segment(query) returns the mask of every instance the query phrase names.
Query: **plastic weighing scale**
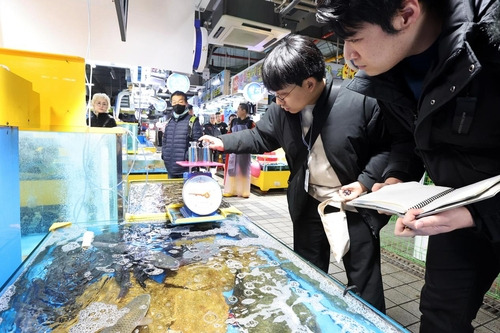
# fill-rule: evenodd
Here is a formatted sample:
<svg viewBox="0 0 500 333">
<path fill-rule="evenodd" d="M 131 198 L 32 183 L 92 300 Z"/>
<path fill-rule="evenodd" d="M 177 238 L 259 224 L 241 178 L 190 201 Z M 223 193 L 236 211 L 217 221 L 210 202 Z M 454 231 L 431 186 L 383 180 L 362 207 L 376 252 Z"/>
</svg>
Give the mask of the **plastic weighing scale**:
<svg viewBox="0 0 500 333">
<path fill-rule="evenodd" d="M 177 164 L 185 167 L 189 167 L 189 172 L 183 186 L 182 193 L 183 204 L 172 204 L 167 207 L 167 213 L 172 225 L 178 224 L 195 223 L 219 221 L 225 219 L 228 213 L 237 213 L 237 211 L 219 210 L 222 200 L 222 189 L 216 180 L 212 178 L 211 173 L 207 172 L 193 172 L 191 168 L 198 167 L 212 167 L 223 166 L 223 163 L 213 162 L 196 162 L 178 161 Z"/>
</svg>

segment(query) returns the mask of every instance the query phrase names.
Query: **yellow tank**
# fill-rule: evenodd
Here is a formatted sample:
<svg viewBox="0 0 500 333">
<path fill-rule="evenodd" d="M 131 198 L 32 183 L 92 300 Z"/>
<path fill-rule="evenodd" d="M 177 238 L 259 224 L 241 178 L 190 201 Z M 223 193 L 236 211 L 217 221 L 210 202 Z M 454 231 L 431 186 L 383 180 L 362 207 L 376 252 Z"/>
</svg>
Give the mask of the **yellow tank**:
<svg viewBox="0 0 500 333">
<path fill-rule="evenodd" d="M 71 56 L 49 54 L 0 48 L 0 97 L 0 125 L 18 126 L 20 130 L 29 129 L 60 131 L 66 131 L 76 127 L 85 126 L 85 109 L 86 105 L 85 96 L 85 62 L 83 58 Z"/>
</svg>

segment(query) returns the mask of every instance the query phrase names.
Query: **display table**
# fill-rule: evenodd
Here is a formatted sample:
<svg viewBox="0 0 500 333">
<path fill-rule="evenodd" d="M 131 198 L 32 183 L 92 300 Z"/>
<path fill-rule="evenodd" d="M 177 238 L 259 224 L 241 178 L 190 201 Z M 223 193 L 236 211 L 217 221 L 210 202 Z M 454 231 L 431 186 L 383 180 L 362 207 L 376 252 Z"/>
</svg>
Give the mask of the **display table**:
<svg viewBox="0 0 500 333">
<path fill-rule="evenodd" d="M 307 263 L 292 251 L 243 216 L 233 215 L 220 222 L 186 225 L 170 228 L 164 223 L 89 223 L 58 229 L 49 234 L 9 280 L 0 292 L 0 327 L 10 332 L 97 332 L 106 326 L 119 325 L 123 331 L 132 332 L 136 322 L 147 323 L 149 332 L 263 332 L 406 332 L 400 325 L 371 307 L 351 292 L 343 296 L 344 286 Z M 94 238 L 87 248 L 82 248 L 83 235 L 93 231 Z"/>
</svg>

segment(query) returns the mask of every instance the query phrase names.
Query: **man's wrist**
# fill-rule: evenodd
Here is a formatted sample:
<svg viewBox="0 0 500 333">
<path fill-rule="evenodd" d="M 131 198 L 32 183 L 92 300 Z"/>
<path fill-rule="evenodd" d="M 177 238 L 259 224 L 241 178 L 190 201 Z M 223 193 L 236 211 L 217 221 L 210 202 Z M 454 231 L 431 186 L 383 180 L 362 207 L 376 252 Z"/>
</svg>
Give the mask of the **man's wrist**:
<svg viewBox="0 0 500 333">
<path fill-rule="evenodd" d="M 387 178 L 384 182 L 384 184 L 390 185 L 399 183 L 403 182 L 399 179 L 394 177 L 391 177 Z"/>
</svg>

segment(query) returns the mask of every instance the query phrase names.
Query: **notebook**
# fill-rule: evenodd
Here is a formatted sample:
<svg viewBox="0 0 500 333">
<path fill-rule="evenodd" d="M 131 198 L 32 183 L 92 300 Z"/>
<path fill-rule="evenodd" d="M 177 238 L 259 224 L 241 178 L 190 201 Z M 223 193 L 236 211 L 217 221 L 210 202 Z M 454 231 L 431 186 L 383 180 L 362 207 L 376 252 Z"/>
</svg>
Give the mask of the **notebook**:
<svg viewBox="0 0 500 333">
<path fill-rule="evenodd" d="M 349 202 L 348 205 L 356 207 L 372 209 L 391 213 L 403 216 L 409 209 L 418 208 L 424 209 L 418 217 L 422 217 L 434 214 L 457 207 L 463 206 L 495 196 L 500 190 L 500 175 L 499 175 L 456 189 L 442 186 L 432 185 L 426 185 L 416 182 L 407 182 L 384 186 L 380 190 L 363 195 Z"/>
</svg>

